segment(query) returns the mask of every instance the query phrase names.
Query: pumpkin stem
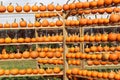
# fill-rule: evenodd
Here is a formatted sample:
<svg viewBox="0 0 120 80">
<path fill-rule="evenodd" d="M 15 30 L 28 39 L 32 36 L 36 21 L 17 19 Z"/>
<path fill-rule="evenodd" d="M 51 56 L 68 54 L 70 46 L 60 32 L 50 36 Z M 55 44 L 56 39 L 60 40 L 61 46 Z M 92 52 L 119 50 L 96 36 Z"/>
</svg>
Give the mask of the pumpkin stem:
<svg viewBox="0 0 120 80">
<path fill-rule="evenodd" d="M 12 3 L 9 3 L 9 5 L 12 5 Z"/>
<path fill-rule="evenodd" d="M 78 2 L 82 2 L 79 0 L 78 0 Z"/>
<path fill-rule="evenodd" d="M 43 6 L 45 4 L 41 3 L 39 3 Z"/>
<path fill-rule="evenodd" d="M 22 21 L 25 21 L 23 20 L 25 19 L 21 18 Z"/>
<path fill-rule="evenodd" d="M 89 0 L 86 1 L 88 2 Z"/>
<path fill-rule="evenodd" d="M 71 3 L 75 3 L 76 0 L 75 0 Z"/>
<path fill-rule="evenodd" d="M 30 3 L 28 2 L 25 4 L 28 5 Z"/>
<path fill-rule="evenodd" d="M 16 3 L 17 6 L 20 6 L 18 5 L 20 4 Z"/>
<path fill-rule="evenodd" d="M 38 21 L 39 23 L 41 19 L 38 19 Z"/>
<path fill-rule="evenodd" d="M 95 15 L 95 19 L 97 19 L 97 15 Z"/>
<path fill-rule="evenodd" d="M 14 20 L 14 23 L 16 23 L 16 17 Z"/>
<path fill-rule="evenodd" d="M 30 23 L 31 23 L 30 19 L 29 22 Z"/>
<path fill-rule="evenodd" d="M 65 3 L 68 4 L 70 0 L 69 0 Z"/>
<path fill-rule="evenodd" d="M 36 7 L 37 3 L 36 1 L 34 5 L 35 5 Z"/>
<path fill-rule="evenodd" d="M 60 16 L 58 16 L 58 20 L 60 20 Z"/>
<path fill-rule="evenodd" d="M 1 1 L 1 6 L 3 6 L 3 1 Z"/>
<path fill-rule="evenodd" d="M 109 19 L 109 15 L 107 15 L 107 19 Z"/>
<path fill-rule="evenodd" d="M 49 3 L 51 4 L 55 3 L 53 2 Z"/>
</svg>

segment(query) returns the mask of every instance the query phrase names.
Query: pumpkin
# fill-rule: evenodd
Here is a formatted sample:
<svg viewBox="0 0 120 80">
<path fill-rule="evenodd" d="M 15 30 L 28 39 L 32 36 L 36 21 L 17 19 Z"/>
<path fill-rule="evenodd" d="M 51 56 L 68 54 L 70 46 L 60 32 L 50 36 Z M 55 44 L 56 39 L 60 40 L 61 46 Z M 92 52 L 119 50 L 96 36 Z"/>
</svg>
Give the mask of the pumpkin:
<svg viewBox="0 0 120 80">
<path fill-rule="evenodd" d="M 39 55 L 37 51 L 34 51 L 30 52 L 31 59 L 32 57 L 33 59 L 38 57 Z"/>
<path fill-rule="evenodd" d="M 6 11 L 6 7 L 4 6 L 2 1 L 1 0 L 0 9 L 1 14 L 2 13 Z"/>
<path fill-rule="evenodd" d="M 44 47 L 43 50 L 44 52 L 48 52 L 49 48 L 48 47 Z"/>
<path fill-rule="evenodd" d="M 103 74 L 102 72 L 98 72 L 97 76 L 98 78 L 102 78 Z"/>
<path fill-rule="evenodd" d="M 92 66 L 93 65 L 93 61 L 89 60 L 87 61 L 87 65 Z"/>
<path fill-rule="evenodd" d="M 119 4 L 120 2 L 120 0 L 113 0 L 111 1 L 115 4 Z"/>
<path fill-rule="evenodd" d="M 97 3 L 98 8 L 99 7 L 104 6 L 104 0 L 98 0 Z"/>
<path fill-rule="evenodd" d="M 46 53 L 44 52 L 39 52 L 39 57 L 41 58 L 45 58 L 46 57 Z"/>
<path fill-rule="evenodd" d="M 54 53 L 52 52 L 48 52 L 46 53 L 48 58 L 53 58 L 54 57 Z"/>
<path fill-rule="evenodd" d="M 110 51 L 115 51 L 115 47 L 113 45 L 111 48 L 110 46 Z"/>
<path fill-rule="evenodd" d="M 101 42 L 101 33 L 100 35 L 99 33 L 95 35 L 95 41 L 99 42 L 100 40 Z"/>
<path fill-rule="evenodd" d="M 40 27 L 41 25 L 40 19 L 37 21 L 35 21 L 34 26 L 36 27 Z"/>
<path fill-rule="evenodd" d="M 104 60 L 108 60 L 109 58 L 110 53 L 107 52 L 102 54 L 102 59 Z"/>
<path fill-rule="evenodd" d="M 73 68 L 71 71 L 71 72 L 73 75 L 77 75 L 79 70 L 78 68 Z"/>
<path fill-rule="evenodd" d="M 8 38 L 5 38 L 5 43 L 11 43 L 12 39 L 10 37 L 6 37 Z"/>
<path fill-rule="evenodd" d="M 96 15 L 95 14 L 95 20 L 94 18 L 92 22 L 94 23 L 92 24 L 98 24 L 98 20 Z"/>
<path fill-rule="evenodd" d="M 83 70 L 82 72 L 82 76 L 86 76 L 87 74 L 87 70 Z"/>
<path fill-rule="evenodd" d="M 54 27 L 56 25 L 55 22 L 49 22 L 49 26 L 52 27 Z"/>
<path fill-rule="evenodd" d="M 107 72 L 103 72 L 103 76 L 101 76 L 105 79 L 107 79 L 109 74 Z"/>
<path fill-rule="evenodd" d="M 21 6 L 17 3 L 16 2 L 17 6 L 15 8 L 16 12 L 22 12 L 22 6 Z"/>
<path fill-rule="evenodd" d="M 120 12 L 120 8 L 116 7 L 113 9 L 114 12 L 119 13 Z"/>
<path fill-rule="evenodd" d="M 108 24 L 110 22 L 108 18 L 103 18 L 104 22 L 104 24 Z"/>
<path fill-rule="evenodd" d="M 45 72 L 45 70 L 41 68 L 41 69 L 38 70 L 39 74 L 44 74 Z"/>
<path fill-rule="evenodd" d="M 46 68 L 46 73 L 48 74 L 52 74 L 53 72 L 53 70 L 48 68 L 47 70 Z"/>
<path fill-rule="evenodd" d="M 10 72 L 12 75 L 17 75 L 19 72 L 19 70 L 17 69 L 11 69 Z"/>
<path fill-rule="evenodd" d="M 32 24 L 30 20 L 27 26 L 29 27 L 33 27 L 33 22 Z"/>
<path fill-rule="evenodd" d="M 81 9 L 83 5 L 82 2 L 78 1 L 80 2 L 76 2 L 75 5 L 76 8 Z"/>
<path fill-rule="evenodd" d="M 23 40 L 27 43 L 31 42 L 31 39 L 27 37 Z"/>
<path fill-rule="evenodd" d="M 88 2 L 83 2 L 82 4 L 83 6 L 81 7 L 85 8 L 89 8 L 90 6 L 90 2 L 89 4 L 88 0 L 86 1 Z"/>
<path fill-rule="evenodd" d="M 66 11 L 70 9 L 68 3 L 70 0 L 69 0 L 66 2 L 67 3 L 63 5 L 63 10 Z"/>
<path fill-rule="evenodd" d="M 114 23 L 119 21 L 120 18 L 118 14 L 111 14 L 110 17 L 110 22 Z"/>
<path fill-rule="evenodd" d="M 18 51 L 20 50 L 18 48 L 16 55 L 15 53 L 15 58 L 18 59 L 22 58 L 22 54 Z"/>
<path fill-rule="evenodd" d="M 67 53 L 66 56 L 66 58 L 71 58 L 72 54 L 71 56 L 71 53 Z"/>
<path fill-rule="evenodd" d="M 94 37 L 93 32 L 89 37 L 89 41 L 94 42 L 95 40 L 95 35 Z"/>
<path fill-rule="evenodd" d="M 62 53 L 60 52 L 56 52 L 55 55 L 56 58 L 58 58 L 62 57 Z"/>
<path fill-rule="evenodd" d="M 23 7 L 23 11 L 26 12 L 30 12 L 31 8 L 32 7 L 28 4 L 30 3 L 26 3 Z"/>
<path fill-rule="evenodd" d="M 120 33 L 118 34 L 117 35 L 117 41 L 120 41 Z"/>
<path fill-rule="evenodd" d="M 108 63 L 105 61 L 100 61 L 101 66 L 102 65 L 106 65 Z"/>
<path fill-rule="evenodd" d="M 110 79 L 114 79 L 115 75 L 115 74 L 112 70 L 108 75 L 109 80 Z"/>
<path fill-rule="evenodd" d="M 4 73 L 6 75 L 10 75 L 10 70 L 5 70 Z"/>
<path fill-rule="evenodd" d="M 117 34 L 116 33 L 112 33 L 112 32 L 108 34 L 108 40 L 111 41 L 116 41 L 117 37 Z"/>
<path fill-rule="evenodd" d="M 102 59 L 102 55 L 101 54 L 97 54 L 96 57 L 96 59 L 101 60 Z"/>
<path fill-rule="evenodd" d="M 33 69 L 32 72 L 34 74 L 38 74 L 39 72 L 39 70 L 37 69 Z"/>
<path fill-rule="evenodd" d="M 46 11 L 47 8 L 46 5 L 43 4 L 43 3 L 39 3 L 42 5 L 39 7 L 40 11 Z"/>
<path fill-rule="evenodd" d="M 54 8 L 53 2 L 47 5 L 48 12 L 49 11 L 54 11 L 55 7 Z"/>
<path fill-rule="evenodd" d="M 6 22 L 4 25 L 4 28 L 10 28 L 11 27 L 10 23 Z"/>
<path fill-rule="evenodd" d="M 69 4 L 69 9 L 72 10 L 76 8 L 74 1 L 75 2 L 74 0 L 73 2 Z"/>
<path fill-rule="evenodd" d="M 105 13 L 105 9 L 103 8 L 104 9 L 100 9 L 99 8 L 98 13 L 101 14 Z"/>
<path fill-rule="evenodd" d="M 84 53 L 80 55 L 82 56 L 79 58 L 84 59 L 85 59 L 87 55 L 88 54 Z"/>
<path fill-rule="evenodd" d="M 40 13 L 36 13 L 35 16 L 36 18 L 40 18 L 41 16 L 41 14 Z"/>
<path fill-rule="evenodd" d="M 26 74 L 26 70 L 25 69 L 21 69 L 20 71 L 19 69 L 19 74 L 21 75 L 25 75 Z"/>
<path fill-rule="evenodd" d="M 71 55 L 71 58 L 75 58 L 75 54 L 73 52 Z"/>
<path fill-rule="evenodd" d="M 62 6 L 58 4 L 57 4 L 55 8 L 56 11 L 61 11 L 62 10 Z"/>
<path fill-rule="evenodd" d="M 112 8 L 106 8 L 105 12 L 106 11 L 109 15 L 110 14 L 114 11 L 113 10 Z"/>
<path fill-rule="evenodd" d="M 91 59 L 92 55 L 91 54 L 87 54 L 86 57 L 87 61 L 89 59 Z"/>
<path fill-rule="evenodd" d="M 92 25 L 93 23 L 93 21 L 90 17 L 87 21 L 87 25 Z"/>
<path fill-rule="evenodd" d="M 1 22 L 0 24 L 0 28 L 3 28 L 3 24 Z"/>
<path fill-rule="evenodd" d="M 96 14 L 98 11 L 98 9 L 92 9 L 91 12 L 92 14 Z"/>
<path fill-rule="evenodd" d="M 18 28 L 18 22 L 17 24 L 16 19 L 14 19 L 14 21 L 11 25 L 12 28 Z"/>
<path fill-rule="evenodd" d="M 113 0 L 109 0 L 108 2 L 108 0 L 104 0 L 105 5 L 111 5 Z"/>
<path fill-rule="evenodd" d="M 5 41 L 5 39 L 4 38 L 0 38 L 0 43 L 4 43 Z"/>
<path fill-rule="evenodd" d="M 10 59 L 14 59 L 15 57 L 15 53 L 10 53 L 9 56 Z"/>
<path fill-rule="evenodd" d="M 84 40 L 84 36 L 80 36 L 79 39 L 80 42 L 83 42 Z"/>
<path fill-rule="evenodd" d="M 24 38 L 18 38 L 18 42 L 21 43 L 25 42 L 24 41 Z"/>
<path fill-rule="evenodd" d="M 105 33 L 101 35 L 101 39 L 103 42 L 108 41 L 108 34 Z"/>
<path fill-rule="evenodd" d="M 97 1 L 94 0 L 90 2 L 90 7 L 92 7 L 92 8 L 97 6 Z"/>
<path fill-rule="evenodd" d="M 90 51 L 90 47 L 89 49 L 88 46 L 83 50 L 87 53 L 91 52 Z"/>
<path fill-rule="evenodd" d="M 86 18 L 82 18 L 80 19 L 79 20 L 79 24 L 82 26 L 87 24 L 87 19 Z"/>
<path fill-rule="evenodd" d="M 48 63 L 48 59 L 47 61 L 46 59 L 42 61 L 43 64 L 47 64 Z"/>
<path fill-rule="evenodd" d="M 98 24 L 103 24 L 104 23 L 104 19 L 103 18 L 99 18 L 101 19 L 98 19 Z"/>
<path fill-rule="evenodd" d="M 27 51 L 24 51 L 22 55 L 24 59 L 25 58 L 29 58 L 30 57 L 30 53 L 26 50 Z"/>
<path fill-rule="evenodd" d="M 39 10 L 39 6 L 38 8 L 37 3 L 35 3 L 31 8 L 33 12 L 37 12 Z"/>
<path fill-rule="evenodd" d="M 67 75 L 70 75 L 71 73 L 71 69 L 68 69 L 66 72 Z"/>
<path fill-rule="evenodd" d="M 90 37 L 87 32 L 84 36 L 84 41 L 88 42 Z"/>
<path fill-rule="evenodd" d="M 92 77 L 97 77 L 98 73 L 97 71 L 93 71 L 91 74 Z"/>
<path fill-rule="evenodd" d="M 43 28 L 44 27 L 48 27 L 49 23 L 48 20 L 44 19 L 41 24 Z"/>
<path fill-rule="evenodd" d="M 20 27 L 26 27 L 27 25 L 27 23 L 22 17 L 21 20 L 19 23 Z"/>
<path fill-rule="evenodd" d="M 84 10 L 84 12 L 83 10 L 84 14 L 90 14 L 91 12 L 91 10 Z"/>
<path fill-rule="evenodd" d="M 109 55 L 109 59 L 113 61 L 117 60 L 119 58 L 117 54 L 115 53 L 113 53 Z"/>
<path fill-rule="evenodd" d="M 54 67 L 53 72 L 57 74 L 61 72 L 61 69 L 58 67 Z"/>
<path fill-rule="evenodd" d="M 29 69 L 26 69 L 26 74 L 32 74 L 33 70 L 31 68 L 27 68 Z"/>
<path fill-rule="evenodd" d="M 74 51 L 75 52 L 79 52 L 80 50 L 81 49 L 77 46 L 75 46 Z"/>
<path fill-rule="evenodd" d="M 91 57 L 91 59 L 95 60 L 97 57 L 97 55 L 96 54 L 92 54 Z"/>
<path fill-rule="evenodd" d="M 11 13 L 12 12 L 14 12 L 14 5 L 13 7 L 12 3 L 8 3 L 10 4 L 7 6 L 7 11 Z"/>
<path fill-rule="evenodd" d="M 58 27 L 63 25 L 63 22 L 61 20 L 57 20 L 56 22 L 56 26 L 58 26 Z"/>
<path fill-rule="evenodd" d="M 70 49 L 69 47 L 69 52 L 73 53 L 75 50 L 74 46 L 73 48 L 72 46 Z"/>
<path fill-rule="evenodd" d="M 108 47 L 107 45 L 103 47 L 104 52 L 105 51 L 109 51 L 110 47 L 109 49 L 109 45 Z"/>
<path fill-rule="evenodd" d="M 97 48 L 97 51 L 101 52 L 102 50 L 103 52 L 103 46 L 102 48 L 100 44 Z"/>
<path fill-rule="evenodd" d="M 31 38 L 31 42 L 36 42 L 36 38 Z"/>
<path fill-rule="evenodd" d="M 92 52 L 96 52 L 97 51 L 97 47 L 94 45 L 90 47 L 90 51 Z"/>
<path fill-rule="evenodd" d="M 120 46 L 119 44 L 116 48 L 117 51 L 120 51 Z"/>
<path fill-rule="evenodd" d="M 114 78 L 117 80 L 119 80 L 120 78 L 120 74 L 116 73 L 118 74 L 115 74 Z"/>
</svg>

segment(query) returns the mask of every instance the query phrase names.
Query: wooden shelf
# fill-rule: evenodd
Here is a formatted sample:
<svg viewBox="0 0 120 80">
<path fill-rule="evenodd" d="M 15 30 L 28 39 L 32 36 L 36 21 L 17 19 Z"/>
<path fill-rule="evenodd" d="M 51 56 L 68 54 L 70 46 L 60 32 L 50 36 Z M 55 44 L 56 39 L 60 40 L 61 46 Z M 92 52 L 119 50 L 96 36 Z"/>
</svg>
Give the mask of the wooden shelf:
<svg viewBox="0 0 120 80">
<path fill-rule="evenodd" d="M 93 78 L 95 77 L 90 77 L 77 75 L 72 75 L 70 76 L 77 77 L 86 79 L 91 78 L 97 80 L 109 80 L 109 79 L 97 78 L 98 77 Z"/>
<path fill-rule="evenodd" d="M 27 59 L 23 58 L 19 59 L 14 58 L 16 59 L 0 59 L 0 61 L 12 61 L 21 60 L 19 61 L 26 60 L 40 60 L 38 59 L 46 60 L 47 59 L 47 60 L 51 59 L 56 60 L 54 59 L 63 60 L 63 58 L 35 58 L 36 59 L 30 58 L 25 58 Z"/>
<path fill-rule="evenodd" d="M 36 29 L 51 29 L 49 30 L 54 29 L 52 30 L 57 29 L 63 29 L 63 26 L 57 27 L 58 26 L 52 27 L 48 27 L 50 26 L 46 27 L 28 27 L 20 28 L 22 27 L 14 28 L 0 28 L 0 30 L 23 30 Z"/>
<path fill-rule="evenodd" d="M 13 11 L 15 12 L 10 13 L 6 11 L 7 12 L 1 13 L 0 14 L 0 15 L 7 14 L 34 14 L 41 13 L 50 12 L 54 12 L 58 13 L 59 12 L 63 12 L 61 11 L 44 11 L 32 12 L 33 11 L 27 12 L 19 12 Z"/>
<path fill-rule="evenodd" d="M 33 42 L 35 43 L 32 42 L 30 43 L 6 43 L 0 44 L 0 46 L 7 45 L 27 45 L 40 44 L 62 44 L 64 42 Z"/>
<path fill-rule="evenodd" d="M 30 76 L 28 77 L 37 76 L 63 76 L 63 72 L 62 72 L 58 74 L 51 73 L 53 74 L 31 74 L 19 75 L 4 75 L 0 76 L 1 78 L 4 77 L 25 77 Z"/>
<path fill-rule="evenodd" d="M 99 65 L 95 66 L 97 65 L 89 66 L 85 66 L 85 69 L 120 69 L 120 64 L 116 65 L 112 64 L 113 65 Z"/>
</svg>

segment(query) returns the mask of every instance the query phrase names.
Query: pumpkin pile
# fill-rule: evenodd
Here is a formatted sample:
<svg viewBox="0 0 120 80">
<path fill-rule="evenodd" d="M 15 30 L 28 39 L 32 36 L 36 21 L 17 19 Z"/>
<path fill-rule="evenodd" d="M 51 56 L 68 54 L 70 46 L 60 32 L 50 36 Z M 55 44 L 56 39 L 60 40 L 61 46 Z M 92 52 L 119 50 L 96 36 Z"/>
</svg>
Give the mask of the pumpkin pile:
<svg viewBox="0 0 120 80">
<path fill-rule="evenodd" d="M 106 45 L 104 46 L 98 45 L 100 46 L 94 46 L 94 45 L 90 47 L 87 46 L 84 50 L 86 53 L 93 52 L 101 52 L 105 51 L 103 52 L 110 51 L 114 51 L 112 52 L 116 51 L 120 51 L 119 48 L 120 46 L 119 45 L 117 46 L 112 46 L 110 47 Z"/>
<path fill-rule="evenodd" d="M 92 66 L 95 65 L 96 66 L 101 65 L 105 66 L 106 65 L 116 65 L 120 63 L 117 61 L 111 61 L 113 62 L 109 61 L 102 61 L 92 60 L 88 60 L 87 63 L 88 66 Z"/>
<path fill-rule="evenodd" d="M 119 39 L 120 37 L 119 38 L 120 34 L 120 33 L 111 32 L 108 34 L 106 33 L 102 34 L 98 33 L 94 35 L 93 33 L 90 35 L 89 36 L 87 32 L 84 36 L 80 36 L 79 38 L 79 36 L 74 34 L 69 36 L 66 38 L 66 42 L 103 42 L 110 41 L 111 42 L 116 41 L 120 41 Z"/>
<path fill-rule="evenodd" d="M 119 70 L 118 72 L 110 71 L 112 72 L 105 72 L 91 71 L 85 70 L 81 70 L 77 68 L 72 68 L 74 69 L 68 69 L 66 72 L 67 75 L 72 75 L 70 74 L 75 75 L 84 76 L 82 77 L 87 76 L 89 78 L 95 78 L 102 79 L 100 78 L 106 79 L 110 79 L 119 80 L 120 78 Z"/>
<path fill-rule="evenodd" d="M 56 51 L 55 49 L 48 50 L 50 49 L 46 48 L 42 49 L 45 51 L 40 51 L 34 50 L 36 51 L 31 51 L 31 48 L 30 51 L 25 50 L 23 53 L 20 53 L 18 49 L 17 53 L 7 53 L 5 48 L 4 50 L 3 48 L 2 53 L 1 55 L 0 53 L 0 59 L 23 59 L 21 58 L 26 59 L 33 58 L 31 59 L 42 58 L 47 58 L 45 57 L 50 58 L 61 58 L 63 56 L 61 50 L 63 49 L 59 48 L 61 49 L 57 49 L 60 51 Z M 53 50 L 54 50 L 54 51 L 53 52 Z"/>
<path fill-rule="evenodd" d="M 0 76 L 5 75 L 15 75 L 13 76 L 18 75 L 22 75 L 35 74 L 35 75 L 38 74 L 57 74 L 61 73 L 61 69 L 59 67 L 55 67 L 52 69 L 46 69 L 46 70 L 41 68 L 39 69 L 30 69 L 32 68 L 24 69 L 16 69 L 16 68 L 9 70 L 0 69 Z"/>
<path fill-rule="evenodd" d="M 68 64 L 71 65 L 73 65 L 80 66 L 81 62 L 80 60 L 68 60 Z"/>
<path fill-rule="evenodd" d="M 43 64 L 50 64 L 59 65 L 63 65 L 63 60 L 57 59 L 40 59 L 39 58 L 38 63 Z"/>
</svg>

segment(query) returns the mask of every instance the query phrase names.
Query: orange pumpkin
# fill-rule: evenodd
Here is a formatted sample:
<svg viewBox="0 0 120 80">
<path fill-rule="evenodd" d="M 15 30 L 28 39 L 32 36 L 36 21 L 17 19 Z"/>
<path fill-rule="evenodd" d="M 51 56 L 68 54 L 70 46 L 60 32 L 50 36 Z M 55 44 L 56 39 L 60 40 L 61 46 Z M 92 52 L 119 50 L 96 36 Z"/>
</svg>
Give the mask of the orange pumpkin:
<svg viewBox="0 0 120 80">
<path fill-rule="evenodd" d="M 56 26 L 58 26 L 58 27 L 63 25 L 63 22 L 61 20 L 57 20 L 56 22 Z"/>
<path fill-rule="evenodd" d="M 44 74 L 45 72 L 45 70 L 43 69 L 39 69 L 38 73 L 39 71 L 39 74 Z"/>
<path fill-rule="evenodd" d="M 37 51 L 34 51 L 30 52 L 31 59 L 32 58 L 37 58 L 39 55 Z"/>
<path fill-rule="evenodd" d="M 114 12 L 119 13 L 120 12 L 120 8 L 116 7 L 113 9 Z"/>
<path fill-rule="evenodd" d="M 12 75 L 17 75 L 19 72 L 19 70 L 17 69 L 11 69 L 10 72 Z"/>
<path fill-rule="evenodd" d="M 106 11 L 109 15 L 110 14 L 114 11 L 113 10 L 112 8 L 106 8 L 105 12 Z"/>
<path fill-rule="evenodd" d="M 21 43 L 25 42 L 24 41 L 24 38 L 18 38 L 18 42 Z"/>
<path fill-rule="evenodd" d="M 7 11 L 11 13 L 12 12 L 14 12 L 14 7 L 11 2 L 7 7 Z"/>
<path fill-rule="evenodd" d="M 105 33 L 101 35 L 101 40 L 105 42 L 106 41 L 108 41 L 108 34 Z"/>
<path fill-rule="evenodd" d="M 95 41 L 95 37 L 92 33 L 89 38 L 89 41 L 94 42 Z"/>
<path fill-rule="evenodd" d="M 21 20 L 19 23 L 20 27 L 26 27 L 27 25 L 27 23 L 22 17 Z"/>
<path fill-rule="evenodd" d="M 34 26 L 36 27 L 40 27 L 41 25 L 40 19 L 37 21 L 35 21 Z"/>
<path fill-rule="evenodd" d="M 4 43 L 5 41 L 5 39 L 4 38 L 0 38 L 0 43 Z"/>
<path fill-rule="evenodd" d="M 33 22 L 32 24 L 30 20 L 27 26 L 29 27 L 33 27 Z"/>
<path fill-rule="evenodd" d="M 43 4 L 43 3 L 39 3 L 42 5 L 39 7 L 40 11 L 46 11 L 47 8 L 46 5 Z"/>
<path fill-rule="evenodd" d="M 97 51 L 101 52 L 102 50 L 103 52 L 103 46 L 102 48 L 100 44 L 97 48 Z"/>
<path fill-rule="evenodd" d="M 39 70 L 37 69 L 33 69 L 32 72 L 34 74 L 38 74 L 39 72 Z"/>
<path fill-rule="evenodd" d="M 104 0 L 98 0 L 97 3 L 98 8 L 99 7 L 104 6 Z"/>
<path fill-rule="evenodd" d="M 38 8 L 37 3 L 36 3 L 31 7 L 33 8 L 31 8 L 33 12 L 37 12 L 39 10 L 39 6 Z"/>
<path fill-rule="evenodd" d="M 6 22 L 4 25 L 4 28 L 10 28 L 11 27 L 10 23 Z"/>
<path fill-rule="evenodd" d="M 57 12 L 58 11 L 61 11 L 62 10 L 62 6 L 58 4 L 57 4 L 55 8 Z"/>
<path fill-rule="evenodd" d="M 48 74 L 52 74 L 53 72 L 53 70 L 48 68 L 47 70 L 46 68 L 46 73 Z"/>
<path fill-rule="evenodd" d="M 57 74 L 61 72 L 61 69 L 58 67 L 54 67 L 53 72 Z"/>
<path fill-rule="evenodd" d="M 68 4 L 69 0 L 66 2 L 67 3 L 63 5 L 63 10 L 66 11 L 70 9 Z"/>
<path fill-rule="evenodd" d="M 48 12 L 49 11 L 54 11 L 55 7 L 54 8 L 53 1 L 52 3 L 47 5 Z"/>
<path fill-rule="evenodd" d="M 22 12 L 22 6 L 20 6 L 20 5 L 16 3 L 17 5 L 15 8 L 16 12 Z"/>
<path fill-rule="evenodd" d="M 108 40 L 112 41 L 116 41 L 117 37 L 117 34 L 116 33 L 112 33 L 112 32 L 108 34 Z"/>
<path fill-rule="evenodd" d="M 4 72 L 5 75 L 10 75 L 10 70 L 5 70 L 5 74 Z"/>
<path fill-rule="evenodd" d="M 10 53 L 9 56 L 10 59 L 14 59 L 15 57 L 15 53 Z"/>
<path fill-rule="evenodd" d="M 47 52 L 47 57 L 49 58 L 53 58 L 54 57 L 54 53 L 52 52 Z"/>
<path fill-rule="evenodd" d="M 14 21 L 11 25 L 12 28 L 17 28 L 18 26 L 18 22 L 17 24 L 16 19 L 14 19 Z"/>
<path fill-rule="evenodd" d="M 104 0 L 106 6 L 107 5 L 111 5 L 113 0 L 109 0 L 108 2 L 108 0 Z"/>
<path fill-rule="evenodd" d="M 92 7 L 92 8 L 97 6 L 97 1 L 94 0 L 90 2 L 90 7 Z"/>
<path fill-rule="evenodd" d="M 118 59 L 118 55 L 115 53 L 113 53 L 109 55 L 109 59 L 113 61 L 117 60 Z"/>
<path fill-rule="evenodd" d="M 0 9 L 1 14 L 2 13 L 6 11 L 6 7 L 4 6 L 2 1 L 1 0 Z"/>
<path fill-rule="evenodd" d="M 83 5 L 82 2 L 78 1 L 80 2 L 76 2 L 75 5 L 76 8 L 81 9 Z"/>
<path fill-rule="evenodd" d="M 30 3 L 26 3 L 23 7 L 23 11 L 26 12 L 30 12 L 31 8 L 32 7 L 28 4 Z"/>
<path fill-rule="evenodd" d="M 118 14 L 111 14 L 110 17 L 110 22 L 114 22 L 112 23 L 118 22 L 120 18 Z"/>
<path fill-rule="evenodd" d="M 55 55 L 56 58 L 58 58 L 62 57 L 62 53 L 60 52 L 56 52 Z"/>
<path fill-rule="evenodd" d="M 18 48 L 16 55 L 15 53 L 15 58 L 18 59 L 22 58 L 22 54 L 18 51 L 20 50 Z"/>
<path fill-rule="evenodd" d="M 26 69 L 26 74 L 32 74 L 33 70 L 31 68 L 27 68 L 29 69 Z"/>
<path fill-rule="evenodd" d="M 89 8 L 90 6 L 90 2 L 89 4 L 88 0 L 86 1 L 88 2 L 83 2 L 82 6 L 83 5 L 82 7 L 85 8 Z"/>
<path fill-rule="evenodd" d="M 19 69 L 19 74 L 21 75 L 25 75 L 26 74 L 26 70 L 25 69 L 21 69 L 20 71 Z"/>
<path fill-rule="evenodd" d="M 109 80 L 110 79 L 114 79 L 115 75 L 115 74 L 112 70 L 108 75 Z"/>
<path fill-rule="evenodd" d="M 48 20 L 44 19 L 41 24 L 43 28 L 44 27 L 48 27 L 49 23 Z"/>
<path fill-rule="evenodd" d="M 96 52 L 97 51 L 97 47 L 94 45 L 90 47 L 90 51 L 92 52 Z"/>
<path fill-rule="evenodd" d="M 5 43 L 11 43 L 12 39 L 10 37 L 6 37 L 8 38 L 5 38 Z"/>
<path fill-rule="evenodd" d="M 30 43 L 31 42 L 31 38 L 27 37 L 23 40 L 27 43 Z"/>
<path fill-rule="evenodd" d="M 24 51 L 22 55 L 24 59 L 25 58 L 29 58 L 30 57 L 30 53 L 26 50 L 27 51 Z"/>
<path fill-rule="evenodd" d="M 74 1 L 73 2 L 69 4 L 69 9 L 72 10 L 76 8 Z"/>
</svg>

